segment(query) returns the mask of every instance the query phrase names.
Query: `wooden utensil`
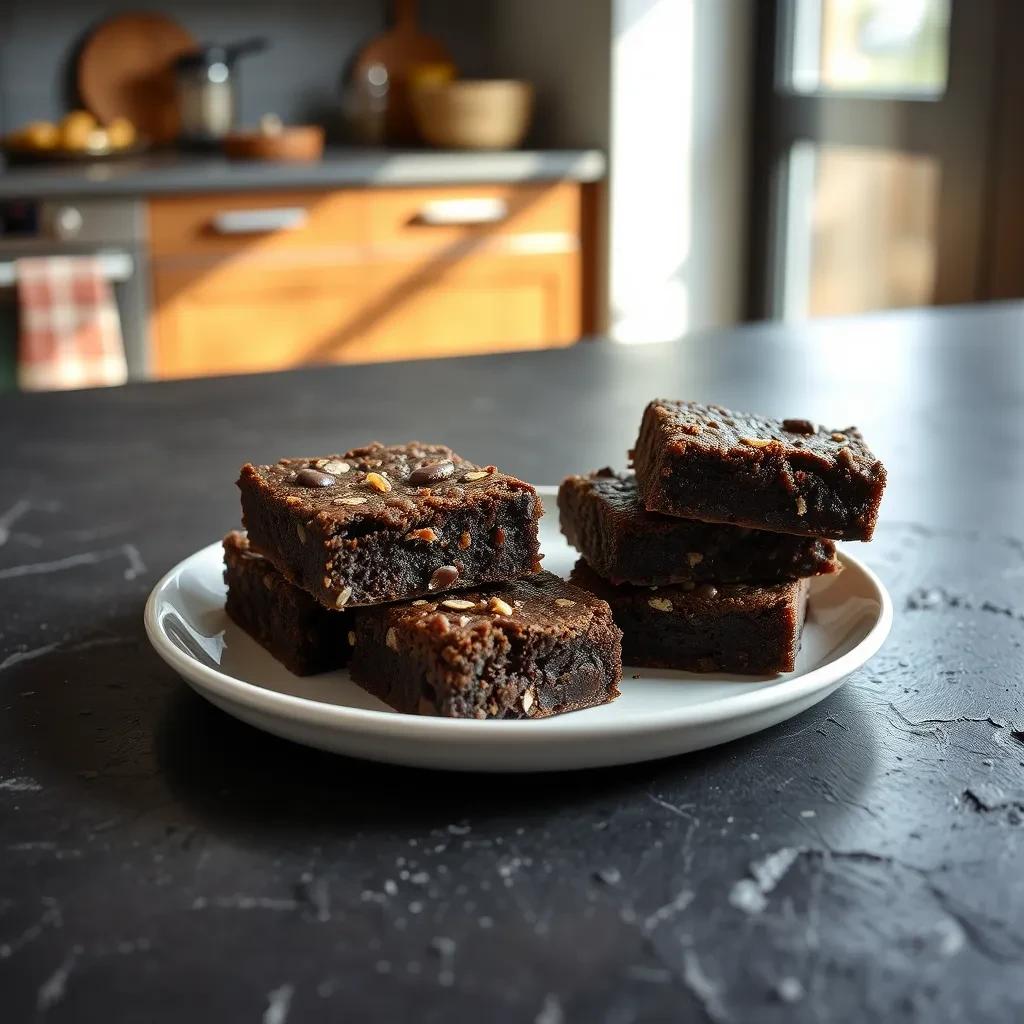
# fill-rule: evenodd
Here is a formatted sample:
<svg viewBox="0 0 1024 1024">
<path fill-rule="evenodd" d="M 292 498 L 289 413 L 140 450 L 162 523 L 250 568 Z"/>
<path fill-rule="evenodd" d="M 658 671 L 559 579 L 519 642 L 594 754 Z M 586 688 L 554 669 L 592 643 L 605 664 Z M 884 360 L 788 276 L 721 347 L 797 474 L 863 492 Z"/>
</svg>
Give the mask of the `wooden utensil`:
<svg viewBox="0 0 1024 1024">
<path fill-rule="evenodd" d="M 312 125 L 284 126 L 272 133 L 259 130 L 249 131 L 239 130 L 228 134 L 222 143 L 226 154 L 230 159 L 293 162 L 314 162 L 321 158 L 324 146 L 324 128 Z"/>
<path fill-rule="evenodd" d="M 84 103 L 99 121 L 108 122 L 118 116 L 126 117 L 134 124 L 140 135 L 155 143 L 166 143 L 174 140 L 181 131 L 175 84 L 174 59 L 197 47 L 196 39 L 170 17 L 155 13 L 132 13 L 113 17 L 99 26 L 87 41 L 80 54 L 77 67 L 78 90 Z"/>
<path fill-rule="evenodd" d="M 452 63 L 449 51 L 438 39 L 420 32 L 417 23 L 417 0 L 395 0 L 393 26 L 369 42 L 355 59 L 354 72 L 356 76 L 362 76 L 371 65 L 380 64 L 387 70 L 389 87 L 387 97 L 386 122 L 386 137 L 389 142 L 414 142 L 417 136 L 408 94 L 408 80 L 410 71 L 418 65 Z"/>
</svg>

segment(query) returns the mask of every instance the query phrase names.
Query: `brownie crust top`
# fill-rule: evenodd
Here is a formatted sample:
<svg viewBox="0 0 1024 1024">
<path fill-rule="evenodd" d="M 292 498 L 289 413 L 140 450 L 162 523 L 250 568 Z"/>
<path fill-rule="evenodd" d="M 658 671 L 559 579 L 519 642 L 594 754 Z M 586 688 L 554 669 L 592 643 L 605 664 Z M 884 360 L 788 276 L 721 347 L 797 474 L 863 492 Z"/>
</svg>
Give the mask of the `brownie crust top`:
<svg viewBox="0 0 1024 1024">
<path fill-rule="evenodd" d="M 667 445 L 678 452 L 690 448 L 720 457 L 744 455 L 753 462 L 767 454 L 782 456 L 811 470 L 824 471 L 842 467 L 873 483 L 885 475 L 884 467 L 868 447 L 857 427 L 826 428 L 806 419 L 790 418 L 778 420 L 753 414 L 735 412 L 721 406 L 681 400 L 655 399 L 650 405 Z"/>
<path fill-rule="evenodd" d="M 535 496 L 537 519 L 544 509 L 532 485 L 498 471 L 495 466 L 481 466 L 464 459 L 446 446 L 411 442 L 407 445 L 389 446 L 375 443 L 340 454 L 314 458 L 288 458 L 271 465 L 246 464 L 241 471 L 240 486 L 250 485 L 259 490 L 281 496 L 296 514 L 343 530 L 351 524 L 373 521 L 380 526 L 397 530 L 410 529 L 428 515 L 520 492 L 529 492 Z"/>
</svg>

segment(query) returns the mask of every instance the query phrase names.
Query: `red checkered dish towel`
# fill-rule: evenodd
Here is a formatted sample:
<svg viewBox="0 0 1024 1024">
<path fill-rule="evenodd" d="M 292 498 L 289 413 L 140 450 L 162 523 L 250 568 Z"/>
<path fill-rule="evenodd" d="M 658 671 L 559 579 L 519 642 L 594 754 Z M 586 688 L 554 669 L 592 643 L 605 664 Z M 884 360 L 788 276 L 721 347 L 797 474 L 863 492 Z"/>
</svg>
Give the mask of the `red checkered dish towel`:
<svg viewBox="0 0 1024 1024">
<path fill-rule="evenodd" d="M 16 273 L 19 308 L 18 383 L 24 390 L 55 390 L 121 384 L 128 378 L 119 317 L 113 294 L 98 259 L 86 256 L 70 257 L 35 257 L 16 260 Z"/>
</svg>

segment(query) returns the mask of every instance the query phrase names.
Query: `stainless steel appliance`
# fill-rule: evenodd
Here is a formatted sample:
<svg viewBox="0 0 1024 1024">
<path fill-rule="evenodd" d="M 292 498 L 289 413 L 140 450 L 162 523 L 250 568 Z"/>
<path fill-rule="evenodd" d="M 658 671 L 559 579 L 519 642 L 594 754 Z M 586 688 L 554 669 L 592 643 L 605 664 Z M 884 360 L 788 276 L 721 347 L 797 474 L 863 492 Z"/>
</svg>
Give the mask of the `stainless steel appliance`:
<svg viewBox="0 0 1024 1024">
<path fill-rule="evenodd" d="M 105 275 L 112 285 L 118 307 L 130 379 L 146 377 L 149 362 L 148 323 L 148 273 L 145 243 L 145 218 L 143 205 L 139 200 L 82 198 L 63 200 L 0 200 L 0 365 L 13 367 L 17 333 L 16 260 L 21 257 L 53 255 L 90 255 L 99 257 Z"/>
<path fill-rule="evenodd" d="M 237 75 L 234 65 L 240 56 L 265 50 L 268 41 L 259 37 L 230 45 L 205 45 L 181 56 L 175 62 L 182 141 L 190 145 L 205 146 L 216 145 L 235 127 L 237 112 Z"/>
</svg>

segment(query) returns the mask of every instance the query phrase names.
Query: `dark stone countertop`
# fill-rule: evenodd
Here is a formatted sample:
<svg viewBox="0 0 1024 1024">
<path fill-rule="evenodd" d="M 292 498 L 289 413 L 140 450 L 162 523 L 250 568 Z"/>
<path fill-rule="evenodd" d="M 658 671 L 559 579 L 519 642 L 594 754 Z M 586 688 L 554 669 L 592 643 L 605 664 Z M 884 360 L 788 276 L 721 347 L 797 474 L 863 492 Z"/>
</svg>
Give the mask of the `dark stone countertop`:
<svg viewBox="0 0 1024 1024">
<path fill-rule="evenodd" d="M 0 199 L 48 198 L 66 196 L 139 196 L 163 194 L 308 188 L 504 183 L 565 179 L 587 182 L 600 180 L 605 174 L 605 157 L 599 150 L 527 150 L 492 152 L 381 149 L 330 147 L 321 161 L 296 164 L 229 160 L 223 157 L 170 153 L 76 164 L 0 166 Z"/>
<path fill-rule="evenodd" d="M 1024 1017 L 1024 723 L 1020 682 L 1024 668 L 1024 458 L 1024 306 L 1004 305 L 710 333 L 673 345 L 625 348 L 600 343 L 545 353 L 127 387 L 103 392 L 5 398 L 0 404 L 0 976 L 5 1021 L 390 1021 L 626 1024 L 633 1021 L 792 1022 L 1006 1022 Z M 334 450 L 365 440 L 437 439 L 538 482 L 624 459 L 646 400 L 661 393 L 836 424 L 859 423 L 891 472 L 876 542 L 857 548 L 890 587 L 898 614 L 884 650 L 829 700 L 778 728 L 707 752 L 616 770 L 516 778 L 442 774 L 361 763 L 304 749 L 240 724 L 193 695 L 146 646 L 142 602 L 160 573 L 237 522 L 236 469 L 243 460 Z"/>
</svg>

